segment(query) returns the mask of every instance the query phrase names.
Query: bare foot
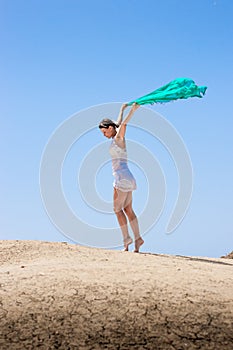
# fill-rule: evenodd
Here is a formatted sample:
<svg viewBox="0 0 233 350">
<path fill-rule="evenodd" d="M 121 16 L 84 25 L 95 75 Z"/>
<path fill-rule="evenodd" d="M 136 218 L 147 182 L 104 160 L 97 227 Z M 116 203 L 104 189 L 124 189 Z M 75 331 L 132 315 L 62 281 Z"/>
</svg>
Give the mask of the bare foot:
<svg viewBox="0 0 233 350">
<path fill-rule="evenodd" d="M 139 249 L 142 244 L 143 246 L 144 241 L 141 237 L 139 238 L 135 241 L 135 248 L 134 252 L 137 253 L 139 252 Z"/>
<path fill-rule="evenodd" d="M 130 238 L 125 241 L 124 242 L 124 250 L 122 251 L 128 251 L 128 246 L 133 242 L 131 237 L 128 237 Z"/>
</svg>

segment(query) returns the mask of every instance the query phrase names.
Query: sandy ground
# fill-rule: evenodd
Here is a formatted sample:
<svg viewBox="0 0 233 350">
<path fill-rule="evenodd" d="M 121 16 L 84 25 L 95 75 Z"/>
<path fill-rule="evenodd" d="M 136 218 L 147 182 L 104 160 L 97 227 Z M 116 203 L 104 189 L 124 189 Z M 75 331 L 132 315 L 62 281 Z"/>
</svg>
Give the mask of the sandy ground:
<svg viewBox="0 0 233 350">
<path fill-rule="evenodd" d="M 200 258 L 113 251 L 82 247 L 65 243 L 56 243 L 33 241 L 0 241 L 0 350 L 31 349 L 94 349 L 167 349 L 171 350 L 194 349 L 233 350 L 233 260 L 229 259 Z"/>
</svg>

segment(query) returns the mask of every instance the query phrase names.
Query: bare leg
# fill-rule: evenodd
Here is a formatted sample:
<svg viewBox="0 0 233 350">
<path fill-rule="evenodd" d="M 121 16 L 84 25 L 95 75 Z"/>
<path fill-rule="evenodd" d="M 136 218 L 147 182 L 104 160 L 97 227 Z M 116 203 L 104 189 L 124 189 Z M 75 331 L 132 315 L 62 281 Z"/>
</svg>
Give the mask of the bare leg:
<svg viewBox="0 0 233 350">
<path fill-rule="evenodd" d="M 134 252 L 139 252 L 140 245 L 141 246 L 144 242 L 144 241 L 140 235 L 139 231 L 139 227 L 137 218 L 132 208 L 132 202 L 130 202 L 124 209 L 125 212 L 129 220 L 132 230 L 134 234 L 135 242 L 135 248 Z"/>
<path fill-rule="evenodd" d="M 114 188 L 113 198 L 114 204 L 114 211 L 117 217 L 122 233 L 124 244 L 124 250 L 127 251 L 128 251 L 128 246 L 132 243 L 132 239 L 129 234 L 128 229 L 127 217 L 126 216 L 122 209 L 122 203 L 124 202 L 125 198 L 125 194 L 121 191 Z"/>
<path fill-rule="evenodd" d="M 128 246 L 132 243 L 132 239 L 129 235 L 127 223 L 127 219 L 123 211 L 122 210 L 118 212 L 116 212 L 116 217 L 117 215 L 118 222 L 121 228 L 122 233 L 124 242 L 124 250 L 127 251 L 128 251 Z"/>
</svg>

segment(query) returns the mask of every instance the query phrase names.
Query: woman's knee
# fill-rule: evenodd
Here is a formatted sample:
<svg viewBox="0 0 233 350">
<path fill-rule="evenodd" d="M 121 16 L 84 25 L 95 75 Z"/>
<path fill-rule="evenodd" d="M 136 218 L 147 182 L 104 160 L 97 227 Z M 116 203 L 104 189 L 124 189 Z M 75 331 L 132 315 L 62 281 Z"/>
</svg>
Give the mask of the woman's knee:
<svg viewBox="0 0 233 350">
<path fill-rule="evenodd" d="M 116 205 L 114 205 L 113 208 L 113 210 L 117 217 L 118 216 L 122 216 L 120 215 L 124 214 L 122 209 L 120 208 Z"/>
<path fill-rule="evenodd" d="M 135 216 L 135 214 L 131 205 L 129 205 L 125 207 L 124 210 L 125 214 L 129 217 L 131 217 Z"/>
</svg>

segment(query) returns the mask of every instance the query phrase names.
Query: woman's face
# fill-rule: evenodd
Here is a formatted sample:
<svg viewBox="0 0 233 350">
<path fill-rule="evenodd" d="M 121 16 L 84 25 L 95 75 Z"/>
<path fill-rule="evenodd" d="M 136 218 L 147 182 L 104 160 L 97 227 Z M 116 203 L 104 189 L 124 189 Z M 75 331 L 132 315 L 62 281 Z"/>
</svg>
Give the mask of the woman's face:
<svg viewBox="0 0 233 350">
<path fill-rule="evenodd" d="M 109 128 L 102 128 L 100 129 L 104 136 L 108 138 L 112 138 L 114 136 L 116 132 L 114 127 L 112 126 L 107 127 Z"/>
</svg>

